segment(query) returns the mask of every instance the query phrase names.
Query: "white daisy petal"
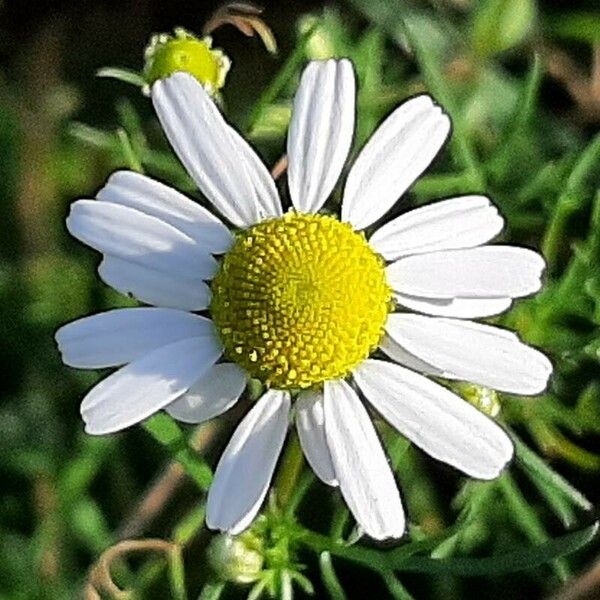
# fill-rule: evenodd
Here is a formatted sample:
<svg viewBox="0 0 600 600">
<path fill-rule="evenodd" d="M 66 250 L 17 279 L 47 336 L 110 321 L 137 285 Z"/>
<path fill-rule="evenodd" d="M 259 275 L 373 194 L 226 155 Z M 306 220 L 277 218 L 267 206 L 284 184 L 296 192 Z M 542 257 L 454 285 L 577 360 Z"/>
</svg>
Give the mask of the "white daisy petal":
<svg viewBox="0 0 600 600">
<path fill-rule="evenodd" d="M 494 422 L 468 403 L 445 388 L 414 372 L 389 362 L 367 359 L 353 372 L 355 380 L 366 397 L 389 423 L 432 457 L 455 467 L 470 476 L 481 479 L 492 479 L 498 476 L 513 455 L 513 446 L 506 432 Z"/>
<path fill-rule="evenodd" d="M 377 129 L 358 156 L 349 173 L 345 188 L 341 212 L 343 221 L 349 222 L 358 230 L 363 229 L 373 223 L 386 213 L 430 164 L 441 148 L 450 131 L 450 120 L 428 95 L 421 95 L 407 101 L 394 111 Z"/>
<path fill-rule="evenodd" d="M 504 312 L 512 305 L 512 298 L 471 298 L 457 297 L 449 299 L 429 298 L 412 296 L 395 292 L 393 295 L 397 303 L 404 307 L 414 311 L 436 316 L 452 317 L 459 318 L 481 318 L 496 315 Z"/>
<path fill-rule="evenodd" d="M 399 344 L 386 333 L 380 341 L 379 348 L 388 356 L 393 360 L 415 371 L 439 377 L 443 376 L 444 372 L 411 353 L 405 348 Z"/>
<path fill-rule="evenodd" d="M 239 399 L 247 383 L 247 376 L 244 370 L 234 363 L 222 363 L 213 366 L 182 396 L 166 407 L 166 412 L 180 421 L 188 423 L 201 423 L 211 419 L 229 410 Z"/>
<path fill-rule="evenodd" d="M 124 295 L 131 296 L 141 301 L 152 305 L 192 311 L 205 309 L 209 306 L 211 295 L 210 290 L 206 283 L 197 277 L 191 278 L 171 272 L 167 269 L 159 270 L 133 262 L 112 256 L 105 256 L 98 268 L 98 272 L 103 281 Z"/>
<path fill-rule="evenodd" d="M 219 460 L 212 485 L 208 493 L 206 519 L 208 527 L 236 534 L 244 530 L 252 521 L 260 508 L 268 489 L 287 431 L 290 406 L 290 396 L 287 392 L 269 389 L 247 414 L 237 428 Z"/>
<path fill-rule="evenodd" d="M 375 539 L 400 538 L 405 531 L 405 521 L 404 512 L 395 480 L 374 427 L 365 408 L 352 388 L 343 380 L 324 382 L 324 410 L 326 438 L 335 471 L 342 495 L 360 527 L 369 535 Z"/>
<path fill-rule="evenodd" d="M 552 365 L 545 355 L 521 342 L 515 334 L 507 330 L 479 323 L 411 314 L 393 314 L 388 317 L 386 327 L 387 334 L 399 345 L 413 355 L 438 369 L 442 377 L 467 381 L 509 393 L 529 395 L 538 394 L 545 389 L 552 371 Z"/>
<path fill-rule="evenodd" d="M 98 251 L 142 266 L 196 280 L 209 279 L 214 275 L 217 265 L 215 259 L 188 236 L 165 222 L 129 207 L 92 200 L 78 200 L 71 205 L 71 210 L 66 222 L 69 232 L 78 239 Z"/>
<path fill-rule="evenodd" d="M 545 266 L 543 258 L 537 253 L 529 249 L 510 246 L 484 246 L 468 249 L 443 251 L 405 257 L 393 263 L 386 268 L 386 272 L 389 284 L 396 292 L 414 296 L 451 299 L 455 297 L 484 298 L 517 297 L 529 295 L 539 290 L 541 286 L 541 276 Z"/>
<path fill-rule="evenodd" d="M 127 206 L 159 219 L 180 230 L 208 251 L 216 254 L 226 252 L 231 246 L 233 239 L 229 230 L 220 220 L 203 207 L 172 188 L 147 176 L 131 171 L 117 171 L 110 176 L 106 184 L 97 194 L 98 200 Z"/>
<path fill-rule="evenodd" d="M 162 126 L 175 152 L 202 192 L 226 218 L 239 227 L 247 227 L 267 217 L 281 215 L 281 209 L 273 206 L 272 188 L 267 197 L 258 196 L 258 192 L 265 187 L 265 168 L 257 157 L 251 156 L 254 152 L 242 138 L 235 134 L 200 83 L 187 73 L 177 72 L 168 78 L 157 81 L 152 88 L 152 100 Z M 257 182 L 262 183 L 257 190 Z"/>
<path fill-rule="evenodd" d="M 79 319 L 60 328 L 55 335 L 64 363 L 73 367 L 91 369 L 119 366 L 132 361 L 158 348 L 182 339 L 210 334 L 215 330 L 210 319 L 174 309 L 141 307 L 117 309 Z"/>
<path fill-rule="evenodd" d="M 240 155 L 243 159 L 242 163 L 246 166 L 247 173 L 250 179 L 256 195 L 255 218 L 255 222 L 268 218 L 278 217 L 283 215 L 283 210 L 278 192 L 274 180 L 269 171 L 254 149 L 250 145 L 236 130 L 230 127 L 229 131 L 232 139 Z"/>
<path fill-rule="evenodd" d="M 337 482 L 330 452 L 326 441 L 324 424 L 323 397 L 322 392 L 313 391 L 300 393 L 295 403 L 296 413 L 296 425 L 301 446 L 308 462 L 317 476 L 325 483 L 332 486 L 337 486 Z"/>
<path fill-rule="evenodd" d="M 303 213 L 316 213 L 328 198 L 341 173 L 352 142 L 355 114 L 355 82 L 353 68 L 348 60 L 330 60 L 324 61 L 311 61 L 304 70 L 294 103 L 287 141 L 288 175 L 290 195 L 295 208 Z"/>
<path fill-rule="evenodd" d="M 409 211 L 379 228 L 369 240 L 370 245 L 387 260 L 395 260 L 403 256 L 444 250 L 475 247 L 487 242 L 496 236 L 502 230 L 504 221 L 491 201 L 483 196 L 464 196 L 435 203 Z"/>
<path fill-rule="evenodd" d="M 95 386 L 86 396 L 81 405 L 81 413 L 86 426 L 86 433 L 97 435 L 110 433 L 126 428 L 147 418 L 187 391 L 218 359 L 222 351 L 220 344 L 214 335 L 209 335 L 181 340 L 155 350 L 143 356 L 112 374 Z"/>
</svg>

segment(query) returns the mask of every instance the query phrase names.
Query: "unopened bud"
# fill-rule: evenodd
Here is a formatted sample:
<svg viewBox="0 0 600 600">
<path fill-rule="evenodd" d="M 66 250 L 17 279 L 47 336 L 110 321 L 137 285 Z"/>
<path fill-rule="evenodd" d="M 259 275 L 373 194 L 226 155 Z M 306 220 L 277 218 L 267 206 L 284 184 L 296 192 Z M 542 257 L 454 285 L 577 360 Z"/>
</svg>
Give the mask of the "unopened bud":
<svg viewBox="0 0 600 600">
<path fill-rule="evenodd" d="M 260 540 L 249 531 L 237 536 L 223 534 L 216 537 L 211 542 L 208 552 L 209 561 L 216 572 L 222 579 L 238 583 L 250 583 L 259 579 L 263 566 L 264 561 Z"/>
<path fill-rule="evenodd" d="M 464 399 L 477 408 L 483 413 L 493 418 L 499 414 L 501 406 L 498 395 L 495 390 L 469 383 L 461 383 L 456 386 L 457 391 Z"/>
<path fill-rule="evenodd" d="M 199 81 L 211 95 L 216 94 L 223 86 L 231 64 L 229 59 L 221 50 L 212 48 L 212 39 L 208 36 L 201 39 L 181 28 L 176 28 L 173 34 L 158 34 L 153 36 L 145 51 L 145 60 L 144 75 L 147 85 L 152 85 L 156 80 L 165 78 L 176 72 L 182 71 L 189 73 Z"/>
</svg>

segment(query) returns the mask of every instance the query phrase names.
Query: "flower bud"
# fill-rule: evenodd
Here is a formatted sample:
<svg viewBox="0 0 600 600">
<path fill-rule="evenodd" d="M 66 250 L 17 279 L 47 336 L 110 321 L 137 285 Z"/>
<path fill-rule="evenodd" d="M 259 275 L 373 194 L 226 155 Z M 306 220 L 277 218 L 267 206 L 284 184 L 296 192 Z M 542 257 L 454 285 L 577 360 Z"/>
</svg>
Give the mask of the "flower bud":
<svg viewBox="0 0 600 600">
<path fill-rule="evenodd" d="M 181 28 L 176 28 L 173 35 L 167 34 L 158 34 L 153 36 L 145 51 L 145 58 L 144 77 L 148 85 L 152 85 L 156 80 L 165 78 L 178 71 L 188 72 L 196 78 L 212 96 L 224 86 L 226 76 L 231 64 L 229 59 L 220 49 L 212 49 L 212 39 L 208 36 L 201 39 Z"/>
<path fill-rule="evenodd" d="M 457 385 L 457 392 L 468 402 L 477 408 L 483 413 L 493 418 L 497 416 L 501 407 L 498 395 L 495 390 L 481 386 L 469 383 L 461 383 Z"/>
<path fill-rule="evenodd" d="M 208 552 L 209 561 L 213 568 L 220 577 L 225 580 L 243 584 L 255 581 L 259 578 L 263 568 L 264 559 L 260 540 L 249 531 L 237 536 L 222 534 L 214 538 L 211 543 Z"/>
</svg>

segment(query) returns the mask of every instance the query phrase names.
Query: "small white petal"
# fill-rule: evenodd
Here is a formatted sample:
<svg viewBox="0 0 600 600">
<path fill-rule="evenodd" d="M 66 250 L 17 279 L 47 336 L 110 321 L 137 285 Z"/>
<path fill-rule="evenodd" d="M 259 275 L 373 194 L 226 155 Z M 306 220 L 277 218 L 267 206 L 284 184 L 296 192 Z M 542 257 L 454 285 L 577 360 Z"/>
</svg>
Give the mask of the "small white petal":
<svg viewBox="0 0 600 600">
<path fill-rule="evenodd" d="M 337 482 L 330 452 L 326 441 L 324 424 L 323 397 L 322 392 L 312 391 L 300 393 L 295 403 L 296 413 L 296 425 L 301 446 L 308 462 L 317 476 L 325 483 L 332 486 L 337 486 Z"/>
<path fill-rule="evenodd" d="M 388 335 L 399 345 L 411 354 L 439 370 L 441 377 L 467 381 L 505 392 L 528 395 L 538 394 L 545 389 L 552 371 L 552 365 L 545 355 L 521 342 L 514 333 L 497 327 L 473 322 L 411 314 L 390 314 L 385 327 Z"/>
<path fill-rule="evenodd" d="M 206 522 L 208 527 L 236 534 L 244 530 L 254 519 L 266 495 L 287 431 L 290 406 L 290 396 L 287 392 L 269 389 L 247 414 L 237 428 L 220 458 L 208 496 L 207 503 Z"/>
<path fill-rule="evenodd" d="M 55 335 L 64 363 L 73 367 L 91 369 L 119 366 L 132 361 L 158 348 L 182 339 L 206 335 L 214 332 L 214 326 L 210 320 L 204 317 L 173 309 L 140 307 L 117 309 L 79 319 L 60 328 Z"/>
<path fill-rule="evenodd" d="M 265 190 L 265 168 L 257 157 L 251 156 L 254 152 L 241 137 L 235 134 L 207 93 L 195 78 L 184 72 L 176 72 L 168 78 L 157 81 L 152 88 L 152 100 L 162 126 L 175 152 L 202 192 L 226 218 L 239 227 L 247 227 L 269 216 L 277 217 L 281 214 L 279 202 L 272 197 L 273 188 L 265 198 L 258 193 Z"/>
<path fill-rule="evenodd" d="M 369 240 L 370 245 L 387 260 L 395 260 L 403 256 L 443 250 L 475 247 L 487 242 L 496 236 L 502 230 L 504 221 L 491 201 L 483 196 L 464 196 L 442 201 L 409 211 L 386 224 L 377 230 Z"/>
<path fill-rule="evenodd" d="M 201 423 L 211 419 L 229 410 L 239 399 L 247 383 L 247 376 L 244 370 L 234 363 L 223 363 L 215 365 L 182 396 L 166 407 L 166 412 L 180 421 L 188 423 Z"/>
<path fill-rule="evenodd" d="M 111 256 L 105 256 L 98 268 L 98 272 L 103 281 L 124 295 L 131 296 L 145 303 L 157 306 L 179 309 L 190 311 L 203 310 L 209 306 L 211 295 L 210 290 L 205 282 L 197 278 L 190 278 L 166 269 L 158 270 L 150 266 L 144 266 L 137 263 Z"/>
<path fill-rule="evenodd" d="M 326 201 L 340 176 L 352 142 L 355 114 L 355 79 L 351 63 L 347 59 L 337 60 L 330 59 L 326 61 L 311 61 L 304 70 L 294 102 L 287 143 L 289 188 L 292 201 L 298 211 L 306 213 L 316 213 Z"/>
<path fill-rule="evenodd" d="M 537 253 L 529 249 L 511 246 L 483 246 L 469 249 L 442 251 L 402 258 L 387 267 L 386 272 L 389 284 L 397 292 L 407 295 L 451 299 L 455 297 L 483 298 L 518 297 L 529 295 L 539 290 L 541 286 L 541 276 L 545 266 L 543 258 Z"/>
<path fill-rule="evenodd" d="M 349 173 L 345 188 L 341 212 L 343 221 L 349 222 L 358 230 L 363 229 L 376 221 L 388 211 L 429 165 L 440 150 L 450 131 L 450 120 L 428 95 L 420 95 L 405 102 L 390 115 L 377 129 L 360 153 Z"/>
<path fill-rule="evenodd" d="M 375 539 L 398 538 L 403 535 L 405 528 L 404 512 L 395 480 L 374 427 L 365 408 L 352 388 L 343 380 L 324 382 L 324 406 L 325 428 L 327 442 L 341 492 L 359 526 L 370 536 Z"/>
<path fill-rule="evenodd" d="M 399 305 L 414 311 L 436 316 L 452 317 L 459 318 L 480 318 L 487 317 L 499 314 L 507 310 L 512 305 L 512 298 L 471 298 L 457 297 L 449 299 L 431 298 L 426 298 L 413 296 L 397 293 L 392 294 Z"/>
<path fill-rule="evenodd" d="M 78 239 L 98 251 L 142 266 L 196 280 L 212 278 L 216 270 L 217 263 L 211 255 L 185 234 L 163 221 L 126 206 L 91 200 L 78 200 L 71 205 L 71 210 L 66 222 L 69 232 Z"/>
<path fill-rule="evenodd" d="M 513 455 L 513 445 L 504 430 L 474 407 L 445 388 L 414 372 L 389 362 L 367 359 L 353 373 L 355 380 L 366 397 L 389 423 L 432 457 L 455 467 L 470 476 L 481 479 L 492 479 L 498 476 Z"/>
<path fill-rule="evenodd" d="M 110 176 L 106 184 L 97 194 L 97 200 L 128 206 L 146 214 L 157 218 L 180 230 L 209 252 L 219 254 L 227 251 L 231 246 L 233 239 L 229 230 L 220 220 L 203 207 L 172 188 L 147 176 L 131 171 L 117 171 Z"/>
<path fill-rule="evenodd" d="M 222 351 L 221 346 L 213 335 L 181 340 L 155 350 L 122 368 L 109 376 L 94 387 L 86 396 L 81 405 L 81 413 L 85 423 L 87 433 L 97 435 L 111 433 L 126 428 L 147 418 L 187 391 L 218 359 Z"/>
</svg>

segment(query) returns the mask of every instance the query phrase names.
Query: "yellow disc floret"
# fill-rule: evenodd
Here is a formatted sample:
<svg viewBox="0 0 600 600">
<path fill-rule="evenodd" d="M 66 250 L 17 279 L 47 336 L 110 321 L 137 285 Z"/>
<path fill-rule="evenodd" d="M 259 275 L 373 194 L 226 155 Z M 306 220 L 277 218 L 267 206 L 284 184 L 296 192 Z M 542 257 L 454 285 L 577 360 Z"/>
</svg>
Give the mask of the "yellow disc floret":
<svg viewBox="0 0 600 600">
<path fill-rule="evenodd" d="M 370 247 L 361 233 L 356 233 L 349 225 L 329 216 L 289 213 L 282 217 L 262 222 L 243 232 L 225 257 L 212 284 L 213 298 L 210 310 L 225 349 L 225 355 L 271 387 L 286 389 L 309 388 L 330 379 L 344 377 L 377 347 L 390 306 L 391 293 L 386 281 L 383 261 Z"/>
<path fill-rule="evenodd" d="M 145 51 L 145 61 L 144 76 L 148 85 L 179 71 L 188 72 L 202 84 L 209 93 L 214 94 L 223 87 L 230 65 L 230 61 L 221 50 L 212 48 L 212 39 L 207 36 L 201 39 L 181 28 L 177 28 L 173 35 L 167 34 L 154 35 Z"/>
</svg>

